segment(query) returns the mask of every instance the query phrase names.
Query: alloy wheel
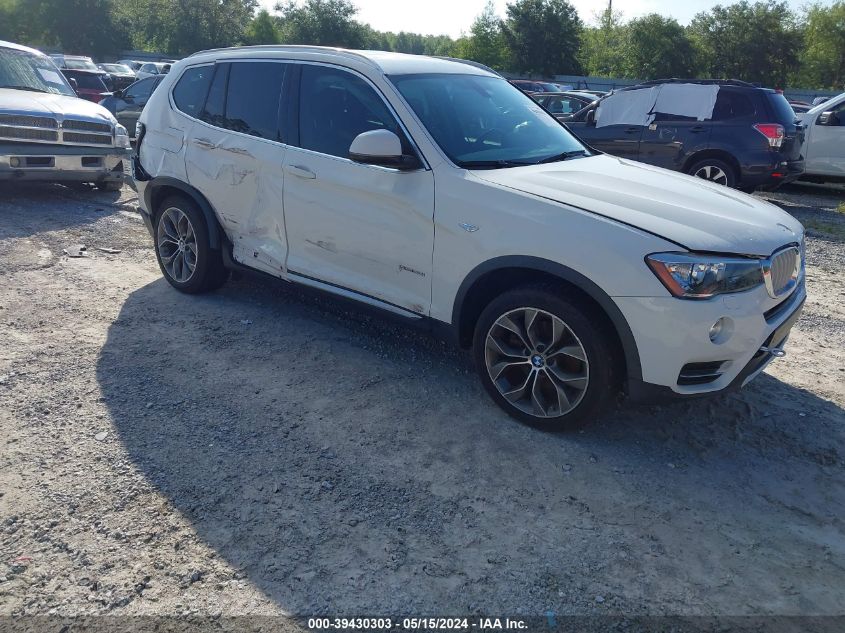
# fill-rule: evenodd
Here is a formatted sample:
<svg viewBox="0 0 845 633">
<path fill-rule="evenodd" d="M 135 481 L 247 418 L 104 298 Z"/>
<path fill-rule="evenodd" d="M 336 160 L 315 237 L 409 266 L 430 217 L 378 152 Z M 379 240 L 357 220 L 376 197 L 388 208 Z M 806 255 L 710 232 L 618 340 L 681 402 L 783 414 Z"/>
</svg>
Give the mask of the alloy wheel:
<svg viewBox="0 0 845 633">
<path fill-rule="evenodd" d="M 722 185 L 728 185 L 728 175 L 720 167 L 713 165 L 702 165 L 694 174 L 694 176 Z"/>
<path fill-rule="evenodd" d="M 509 311 L 498 318 L 487 333 L 485 344 L 485 363 L 490 378 L 501 395 L 512 405 L 526 414 L 542 418 L 557 417 L 572 411 L 584 397 L 589 383 L 589 364 L 584 346 L 569 326 L 557 316 L 543 310 L 529 307 L 521 307 Z"/>
<path fill-rule="evenodd" d="M 198 249 L 195 230 L 186 213 L 176 207 L 170 207 L 164 211 L 158 223 L 157 238 L 159 255 L 166 271 L 171 278 L 180 283 L 184 283 L 190 280 L 196 270 Z"/>
</svg>

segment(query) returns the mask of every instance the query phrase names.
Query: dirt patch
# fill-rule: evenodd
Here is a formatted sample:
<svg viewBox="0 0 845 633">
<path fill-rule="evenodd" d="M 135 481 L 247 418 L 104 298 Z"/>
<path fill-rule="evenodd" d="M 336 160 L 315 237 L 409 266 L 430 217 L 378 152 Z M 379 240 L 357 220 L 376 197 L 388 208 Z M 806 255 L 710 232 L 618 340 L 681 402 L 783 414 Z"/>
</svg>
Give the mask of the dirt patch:
<svg viewBox="0 0 845 633">
<path fill-rule="evenodd" d="M 845 588 L 845 463 L 845 242 L 812 233 L 808 241 L 809 301 L 788 345 L 788 354 L 741 393 L 669 406 L 617 409 L 578 435 L 549 435 L 507 419 L 484 395 L 466 355 L 423 336 L 283 285 L 236 280 L 210 296 L 190 297 L 175 293 L 161 278 L 131 191 L 75 193 L 58 187 L 4 189 L 0 195 L 0 542 L 0 614 L 234 615 L 510 613 L 515 615 L 572 614 L 842 614 Z M 775 198 L 799 216 L 828 213 L 827 207 Z M 67 258 L 63 248 L 86 244 L 88 257 Z"/>
</svg>

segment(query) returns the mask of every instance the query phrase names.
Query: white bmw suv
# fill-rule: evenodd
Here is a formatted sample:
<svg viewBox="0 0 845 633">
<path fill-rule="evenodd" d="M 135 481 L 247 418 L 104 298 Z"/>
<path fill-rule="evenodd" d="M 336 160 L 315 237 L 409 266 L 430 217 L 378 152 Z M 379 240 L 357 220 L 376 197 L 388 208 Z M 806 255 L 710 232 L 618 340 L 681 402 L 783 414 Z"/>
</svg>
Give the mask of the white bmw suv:
<svg viewBox="0 0 845 633">
<path fill-rule="evenodd" d="M 555 429 L 568 428 L 592 418 L 622 388 L 635 400 L 661 395 L 692 396 L 744 385 L 778 355 L 805 301 L 802 225 L 771 204 L 696 178 L 606 155 L 584 146 L 546 111 L 500 76 L 472 64 L 419 56 L 310 47 L 274 46 L 206 51 L 176 63 L 141 114 L 133 173 L 163 276 L 177 289 L 192 294 L 220 287 L 232 268 L 245 268 L 359 301 L 432 328 L 472 350 L 482 382 L 496 403 L 519 420 Z"/>
</svg>

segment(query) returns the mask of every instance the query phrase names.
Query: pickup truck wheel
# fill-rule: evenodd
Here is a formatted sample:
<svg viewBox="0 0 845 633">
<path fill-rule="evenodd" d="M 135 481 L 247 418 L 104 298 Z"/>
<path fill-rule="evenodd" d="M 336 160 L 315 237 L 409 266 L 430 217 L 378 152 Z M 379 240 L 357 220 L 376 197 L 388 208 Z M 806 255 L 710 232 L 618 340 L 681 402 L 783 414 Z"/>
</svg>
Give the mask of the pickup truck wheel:
<svg viewBox="0 0 845 633">
<path fill-rule="evenodd" d="M 156 217 L 154 240 L 157 259 L 161 270 L 167 281 L 176 289 L 189 294 L 196 294 L 215 289 L 224 283 L 229 273 L 224 267 L 220 251 L 212 249 L 209 242 L 207 224 L 204 216 L 192 201 L 182 197 L 169 197 L 160 204 Z"/>
<path fill-rule="evenodd" d="M 735 169 L 727 163 L 721 160 L 713 158 L 708 158 L 697 162 L 691 166 L 688 172 L 691 175 L 722 185 L 729 187 L 734 187 L 737 181 L 737 175 Z"/>
<path fill-rule="evenodd" d="M 575 302 L 565 299 L 565 289 L 547 285 L 521 287 L 502 294 L 485 308 L 478 320 L 474 334 L 473 354 L 483 385 L 495 402 L 511 416 L 528 424 L 550 430 L 571 430 L 579 428 L 596 417 L 603 406 L 612 399 L 614 369 L 609 337 L 598 318 Z"/>
</svg>

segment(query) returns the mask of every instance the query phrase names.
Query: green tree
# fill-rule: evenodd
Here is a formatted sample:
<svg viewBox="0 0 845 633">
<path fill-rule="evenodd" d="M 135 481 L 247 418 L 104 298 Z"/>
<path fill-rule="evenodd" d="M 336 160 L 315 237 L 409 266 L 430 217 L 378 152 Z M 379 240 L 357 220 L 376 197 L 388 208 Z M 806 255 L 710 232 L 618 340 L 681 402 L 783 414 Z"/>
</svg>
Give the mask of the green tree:
<svg viewBox="0 0 845 633">
<path fill-rule="evenodd" d="M 123 23 L 117 17 L 114 0 L 40 0 L 36 2 L 14 2 L 9 5 L 14 8 L 17 4 L 17 26 L 25 31 L 17 36 L 28 35 L 30 39 L 49 45 L 59 45 L 66 53 L 91 54 L 97 56 L 117 51 L 125 47 L 129 40 L 129 34 Z"/>
<path fill-rule="evenodd" d="M 809 7 L 804 30 L 804 40 L 801 58 L 802 63 L 801 72 L 796 76 L 797 82 L 807 87 L 826 88 L 837 90 L 845 90 L 845 2 L 839 1 L 827 7 L 817 4 Z"/>
<path fill-rule="evenodd" d="M 232 46 L 243 43 L 246 37 L 246 31 L 252 21 L 258 0 L 120 0 L 120 16 L 124 23 L 132 25 L 132 40 L 135 47 L 169 52 L 178 55 L 185 55 L 204 49 Z M 60 2 L 65 0 L 52 0 Z"/>
<path fill-rule="evenodd" d="M 278 44 L 280 41 L 280 35 L 273 18 L 267 10 L 260 10 L 245 31 L 245 42 L 252 45 L 269 44 Z"/>
<path fill-rule="evenodd" d="M 560 73 L 565 74 L 580 74 L 581 66 L 578 56 L 582 27 L 582 23 L 574 7 L 566 0 L 516 0 L 507 5 L 507 18 L 502 26 L 503 35 L 510 51 L 510 65 L 512 70 L 549 76 Z"/>
<path fill-rule="evenodd" d="M 690 24 L 690 33 L 699 50 L 699 61 L 701 70 L 704 74 L 717 78 L 735 78 L 775 87 L 784 85 L 787 78 L 797 67 L 801 35 L 794 16 L 786 3 L 772 0 L 752 4 L 745 0 L 729 6 L 717 5 L 708 12 L 699 13 Z"/>
<path fill-rule="evenodd" d="M 349 48 L 362 48 L 366 40 L 367 29 L 354 19 L 358 8 L 349 0 L 307 0 L 300 6 L 293 0 L 277 4 L 275 9 L 281 14 L 280 27 L 283 42 L 293 44 L 303 44 L 333 46 Z"/>
<path fill-rule="evenodd" d="M 492 1 L 488 1 L 481 14 L 477 16 L 470 29 L 470 34 L 460 40 L 459 44 L 455 46 L 454 52 L 459 57 L 476 61 L 496 69 L 503 69 L 507 62 L 508 52 L 503 33 L 501 21 L 497 15 Z"/>
<path fill-rule="evenodd" d="M 678 77 L 683 78 L 694 77 L 696 68 L 695 49 L 684 28 L 676 20 L 656 14 L 650 14 L 629 22 L 624 29 L 621 48 L 620 70 L 623 76 L 634 78 L 649 79 Z"/>
<path fill-rule="evenodd" d="M 584 29 L 582 33 L 579 54 L 584 71 L 588 75 L 608 77 L 619 76 L 623 74 L 622 63 L 622 47 L 625 31 L 621 12 L 613 12 L 606 10 L 597 17 L 597 26 Z"/>
</svg>

